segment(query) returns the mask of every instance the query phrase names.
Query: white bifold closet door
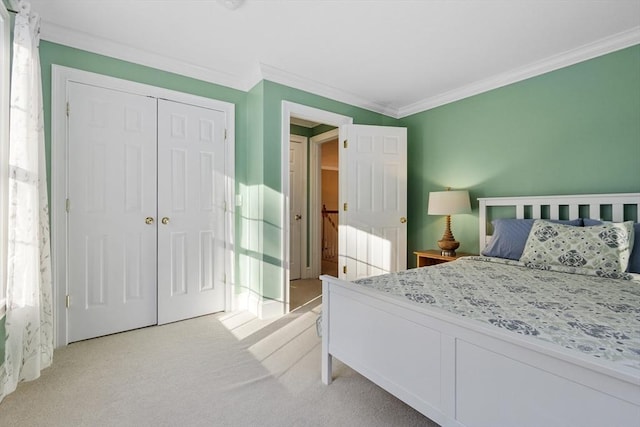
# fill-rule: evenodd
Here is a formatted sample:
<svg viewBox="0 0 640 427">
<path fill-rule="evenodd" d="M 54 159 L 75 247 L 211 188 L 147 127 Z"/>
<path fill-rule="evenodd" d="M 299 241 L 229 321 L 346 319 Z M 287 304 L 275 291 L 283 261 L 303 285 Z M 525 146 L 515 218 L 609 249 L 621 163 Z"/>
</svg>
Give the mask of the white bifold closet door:
<svg viewBox="0 0 640 427">
<path fill-rule="evenodd" d="M 155 324 L 157 320 L 156 298 L 157 286 L 157 231 L 155 227 L 157 183 L 156 177 L 157 153 L 156 99 L 115 91 L 77 83 L 68 83 L 70 109 L 68 147 L 68 255 L 69 265 L 68 334 L 70 342 Z M 147 217 L 155 222 L 147 225 Z"/>
<path fill-rule="evenodd" d="M 161 324 L 224 310 L 224 246 L 225 242 L 224 229 L 224 142 L 225 116 L 222 112 L 164 100 L 158 100 L 158 262 L 158 323 Z"/>
<path fill-rule="evenodd" d="M 218 111 L 77 83 L 70 82 L 67 87 L 70 110 L 68 126 L 68 294 L 68 342 L 192 317 L 223 310 L 225 301 L 224 288 L 224 113 Z"/>
</svg>

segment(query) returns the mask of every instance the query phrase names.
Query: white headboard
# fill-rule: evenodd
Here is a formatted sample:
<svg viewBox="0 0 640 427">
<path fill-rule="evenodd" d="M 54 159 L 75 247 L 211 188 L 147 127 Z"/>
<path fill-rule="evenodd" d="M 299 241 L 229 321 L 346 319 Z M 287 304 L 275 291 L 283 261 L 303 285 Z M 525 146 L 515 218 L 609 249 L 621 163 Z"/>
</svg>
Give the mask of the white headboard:
<svg viewBox="0 0 640 427">
<path fill-rule="evenodd" d="M 525 208 L 531 209 L 530 218 L 541 219 L 542 209 L 550 211 L 547 219 L 559 219 L 561 209 L 568 209 L 570 219 L 580 218 L 580 206 L 588 206 L 588 215 L 581 214 L 583 218 L 600 219 L 601 207 L 610 207 L 612 218 L 605 218 L 619 223 L 624 220 L 624 206 L 635 205 L 635 218 L 625 218 L 637 222 L 640 218 L 640 193 L 621 193 L 616 194 L 567 195 L 547 196 L 527 196 L 511 197 L 479 198 L 479 225 L 480 251 L 486 246 L 490 237 L 487 233 L 487 218 L 488 208 L 496 206 L 516 207 L 516 218 L 520 219 L 525 218 Z"/>
</svg>

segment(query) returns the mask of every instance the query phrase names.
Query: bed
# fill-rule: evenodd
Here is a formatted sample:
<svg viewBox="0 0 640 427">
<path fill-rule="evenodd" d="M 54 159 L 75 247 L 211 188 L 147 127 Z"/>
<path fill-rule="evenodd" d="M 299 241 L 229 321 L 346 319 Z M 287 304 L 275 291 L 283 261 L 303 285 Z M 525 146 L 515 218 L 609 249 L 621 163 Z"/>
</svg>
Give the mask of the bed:
<svg viewBox="0 0 640 427">
<path fill-rule="evenodd" d="M 474 257 L 453 262 L 349 282 L 323 275 L 322 350 L 321 380 L 326 384 L 333 382 L 332 358 L 338 359 L 442 426 L 640 426 L 640 274 L 625 274 L 583 275 L 582 267 L 540 268 L 535 259 L 527 264 L 525 258 L 538 253 L 533 240 L 527 240 L 521 260 L 495 257 Z M 636 229 L 640 214 L 640 193 L 624 194 L 492 198 L 479 199 L 479 230 L 481 248 L 492 242 L 488 232 L 492 218 L 507 213 L 519 220 L 529 219 L 533 223 L 530 233 L 548 229 L 571 233 L 589 233 L 599 227 L 607 230 L 619 224 L 599 223 L 600 219 L 628 225 L 626 230 Z M 535 219 L 553 220 L 587 218 L 585 227 Z M 503 314 L 508 306 L 518 314 Z M 629 247 L 635 241 L 630 233 Z M 454 282 L 439 282 L 443 277 Z"/>
</svg>

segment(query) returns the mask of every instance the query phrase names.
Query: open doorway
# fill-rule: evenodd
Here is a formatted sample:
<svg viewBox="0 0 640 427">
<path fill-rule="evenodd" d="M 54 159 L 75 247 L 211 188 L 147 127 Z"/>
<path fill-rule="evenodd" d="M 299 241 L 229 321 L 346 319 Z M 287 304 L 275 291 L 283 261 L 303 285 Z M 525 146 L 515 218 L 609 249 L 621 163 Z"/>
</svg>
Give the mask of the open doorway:
<svg viewBox="0 0 640 427">
<path fill-rule="evenodd" d="M 290 133 L 289 192 L 290 260 L 289 274 L 290 310 L 294 310 L 317 299 L 322 292 L 319 274 L 338 275 L 338 222 L 339 178 L 338 144 L 339 130 L 333 126 L 302 119 L 292 115 Z M 317 234 L 318 220 L 320 229 L 319 238 L 311 238 L 312 234 Z M 307 156 L 308 151 L 313 154 Z M 313 222 L 306 219 L 313 218 Z"/>
<path fill-rule="evenodd" d="M 285 196 L 283 242 L 283 259 L 286 270 L 284 288 L 286 311 L 290 311 L 319 298 L 321 294 L 321 283 L 318 278 L 322 273 L 337 276 L 337 251 L 338 205 L 339 201 L 338 186 L 339 167 L 338 158 L 338 143 L 340 136 L 340 126 L 354 123 L 352 118 L 284 101 L 282 131 L 283 138 L 282 165 L 290 165 L 282 170 L 282 189 Z M 306 160 L 304 164 L 306 170 L 301 175 L 307 183 L 301 187 L 304 195 L 295 195 L 296 187 L 299 192 L 301 179 L 296 178 L 292 171 L 292 161 L 297 155 L 292 148 L 292 144 L 299 144 L 301 137 L 307 140 Z M 293 209 L 298 201 L 306 199 L 300 211 Z M 297 227 L 302 228 L 298 234 Z"/>
</svg>

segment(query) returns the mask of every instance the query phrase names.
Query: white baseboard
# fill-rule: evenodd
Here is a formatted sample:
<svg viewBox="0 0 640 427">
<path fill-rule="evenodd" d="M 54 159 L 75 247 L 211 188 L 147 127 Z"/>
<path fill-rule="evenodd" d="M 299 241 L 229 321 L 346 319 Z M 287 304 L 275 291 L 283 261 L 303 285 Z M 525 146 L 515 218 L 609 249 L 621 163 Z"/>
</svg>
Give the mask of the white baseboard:
<svg viewBox="0 0 640 427">
<path fill-rule="evenodd" d="M 285 305 L 282 301 L 270 300 L 263 299 L 258 305 L 259 309 L 258 317 L 261 319 L 268 319 L 274 317 L 282 316 L 285 312 Z"/>
<path fill-rule="evenodd" d="M 244 289 L 238 293 L 235 293 L 232 297 L 232 303 L 230 309 L 232 311 L 248 311 L 249 303 L 249 299 L 250 291 Z"/>
<path fill-rule="evenodd" d="M 285 304 L 281 301 L 263 299 L 261 296 L 250 290 L 245 289 L 234 296 L 233 306 L 233 310 L 245 310 L 261 319 L 267 319 L 283 315 L 285 312 Z"/>
</svg>

